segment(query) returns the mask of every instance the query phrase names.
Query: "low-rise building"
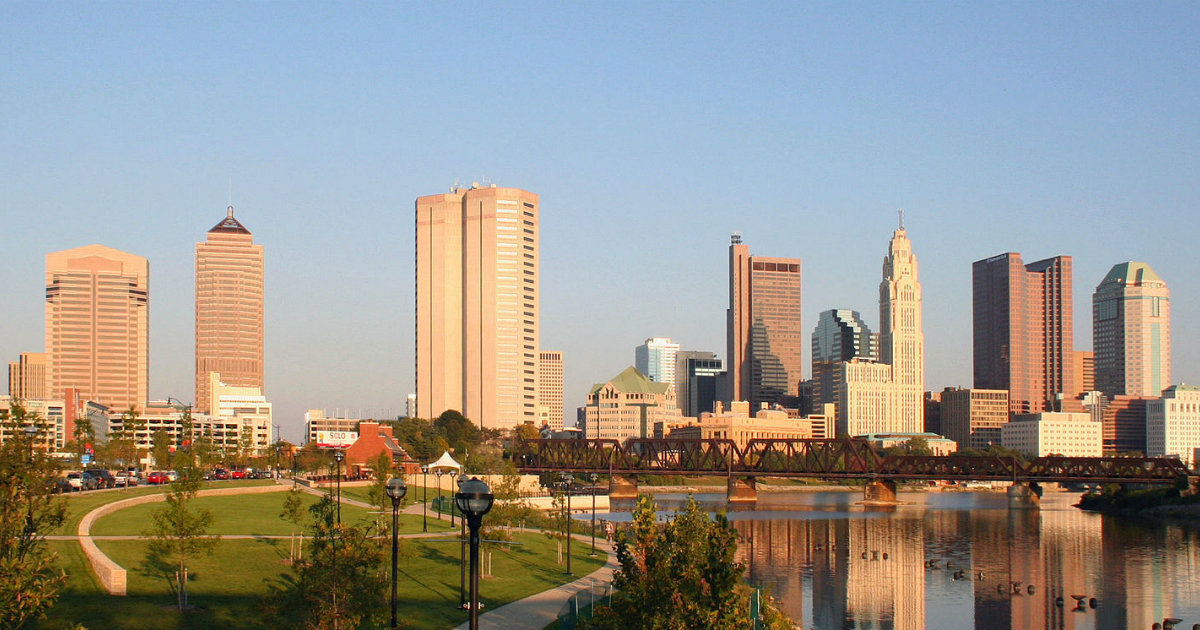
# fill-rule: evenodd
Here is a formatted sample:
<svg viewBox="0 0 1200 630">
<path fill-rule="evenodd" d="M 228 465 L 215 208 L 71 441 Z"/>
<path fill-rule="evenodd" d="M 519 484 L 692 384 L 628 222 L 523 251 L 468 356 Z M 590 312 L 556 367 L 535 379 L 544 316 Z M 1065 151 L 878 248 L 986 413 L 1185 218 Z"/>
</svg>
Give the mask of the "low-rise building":
<svg viewBox="0 0 1200 630">
<path fill-rule="evenodd" d="M 905 445 L 915 439 L 923 440 L 932 455 L 944 456 L 957 452 L 959 445 L 954 441 L 934 433 L 922 432 L 920 433 L 891 433 L 869 434 L 862 437 L 872 445 L 881 449 Z"/>
<path fill-rule="evenodd" d="M 801 418 L 791 410 L 763 406 L 751 417 L 748 401 L 733 401 L 727 411 L 719 401 L 712 412 L 702 413 L 699 419 L 687 418 L 673 424 L 656 426 L 656 434 L 672 438 L 691 439 L 728 439 L 734 441 L 740 449 L 753 439 L 821 439 L 814 433 L 814 424 L 818 433 L 823 435 L 834 411 L 832 403 L 824 405 L 824 415 L 816 414 Z"/>
<path fill-rule="evenodd" d="M 362 421 L 359 426 L 357 439 L 345 451 L 345 466 L 351 475 L 364 475 L 368 473 L 374 474 L 378 472 L 371 469 L 371 461 L 382 453 L 389 454 L 393 466 L 407 474 L 420 473 L 420 465 L 399 444 L 393 436 L 393 427 L 373 421 Z M 389 470 L 384 474 L 390 474 Z"/>
<path fill-rule="evenodd" d="M 306 443 L 321 443 L 323 436 L 318 433 L 335 433 L 344 435 L 355 434 L 347 443 L 352 443 L 353 439 L 357 439 L 358 424 L 363 420 L 356 418 L 328 416 L 324 409 L 309 409 L 305 415 L 305 425 Z"/>
<path fill-rule="evenodd" d="M 620 440 L 652 437 L 656 423 L 670 424 L 680 420 L 682 415 L 676 404 L 675 387 L 670 383 L 656 383 L 631 366 L 607 382 L 594 385 L 589 392 L 584 410 L 585 417 L 584 428 L 586 438 L 593 439 L 599 438 Z"/>
<path fill-rule="evenodd" d="M 1100 457 L 1103 452 L 1102 444 L 1103 426 L 1101 422 L 1094 421 L 1088 413 L 1076 412 L 1044 412 L 1032 414 L 1017 414 L 1001 428 L 1001 445 L 1036 457 L 1055 455 L 1078 457 Z"/>
<path fill-rule="evenodd" d="M 1177 456 L 1191 468 L 1197 465 L 1196 454 L 1200 446 L 1200 387 L 1180 384 L 1165 389 L 1162 393 L 1162 397 L 1148 402 L 1146 408 L 1146 444 L 1148 456 Z"/>
</svg>

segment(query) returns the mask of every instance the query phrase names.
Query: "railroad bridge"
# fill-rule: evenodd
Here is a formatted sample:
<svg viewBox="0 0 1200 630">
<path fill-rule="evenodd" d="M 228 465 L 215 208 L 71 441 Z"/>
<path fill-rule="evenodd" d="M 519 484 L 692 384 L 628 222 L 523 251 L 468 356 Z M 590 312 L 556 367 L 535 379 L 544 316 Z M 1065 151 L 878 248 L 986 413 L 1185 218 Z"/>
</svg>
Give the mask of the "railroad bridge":
<svg viewBox="0 0 1200 630">
<path fill-rule="evenodd" d="M 728 439 L 634 439 L 623 442 L 610 439 L 525 440 L 517 444 L 513 455 L 519 472 L 532 474 L 561 472 L 608 474 L 611 498 L 636 498 L 638 475 L 726 476 L 730 502 L 752 502 L 757 499 L 756 478 L 762 477 L 865 480 L 866 503 L 896 504 L 896 482 L 909 480 L 1010 481 L 1009 498 L 1012 507 L 1036 507 L 1042 482 L 1173 485 L 1190 474 L 1179 459 L 1135 457 L 1040 457 L 1027 462 L 1013 457 L 886 455 L 862 439 L 753 439 L 743 447 Z"/>
</svg>

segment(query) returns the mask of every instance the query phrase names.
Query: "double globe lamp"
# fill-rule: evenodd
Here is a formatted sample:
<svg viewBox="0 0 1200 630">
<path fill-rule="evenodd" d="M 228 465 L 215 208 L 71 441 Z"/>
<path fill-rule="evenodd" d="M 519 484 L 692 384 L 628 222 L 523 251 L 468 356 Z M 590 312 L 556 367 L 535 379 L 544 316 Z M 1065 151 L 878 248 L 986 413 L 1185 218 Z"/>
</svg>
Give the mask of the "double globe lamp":
<svg viewBox="0 0 1200 630">
<path fill-rule="evenodd" d="M 392 478 L 386 483 L 385 491 L 392 504 L 392 556 L 391 589 L 391 609 L 390 628 L 397 628 L 397 588 L 398 554 L 398 511 L 402 501 L 406 494 L 407 488 L 405 481 L 401 478 Z"/>
</svg>

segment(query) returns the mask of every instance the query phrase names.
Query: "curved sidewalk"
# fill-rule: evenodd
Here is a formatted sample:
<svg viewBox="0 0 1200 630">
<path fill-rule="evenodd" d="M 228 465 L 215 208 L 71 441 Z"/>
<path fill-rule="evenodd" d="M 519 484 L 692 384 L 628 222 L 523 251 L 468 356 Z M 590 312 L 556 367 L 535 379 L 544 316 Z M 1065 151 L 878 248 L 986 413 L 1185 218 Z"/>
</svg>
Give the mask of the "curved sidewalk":
<svg viewBox="0 0 1200 630">
<path fill-rule="evenodd" d="M 610 582 L 614 572 L 618 567 L 614 550 L 607 541 L 597 540 L 597 550 L 607 554 L 608 558 L 605 564 L 599 569 L 572 582 L 530 596 L 483 613 L 479 617 L 479 630 L 542 630 L 557 619 L 560 612 L 570 597 L 581 591 L 586 591 L 593 583 L 598 584 Z M 590 537 L 576 534 L 573 539 L 590 544 Z M 470 622 L 463 622 L 453 630 L 468 630 Z M 486 589 L 481 597 L 486 605 Z"/>
</svg>

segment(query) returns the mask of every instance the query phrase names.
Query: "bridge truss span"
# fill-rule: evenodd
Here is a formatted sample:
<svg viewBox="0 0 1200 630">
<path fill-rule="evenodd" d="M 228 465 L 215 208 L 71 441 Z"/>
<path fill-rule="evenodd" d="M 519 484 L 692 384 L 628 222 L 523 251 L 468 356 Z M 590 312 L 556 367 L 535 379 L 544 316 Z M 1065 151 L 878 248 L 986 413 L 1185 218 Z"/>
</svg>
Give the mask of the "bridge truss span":
<svg viewBox="0 0 1200 630">
<path fill-rule="evenodd" d="M 601 439 L 529 440 L 518 443 L 515 450 L 517 468 L 524 473 L 566 472 L 629 475 L 642 474 L 747 477 L 886 480 L 890 481 L 911 480 L 1120 483 L 1171 484 L 1190 473 L 1179 459 L 1123 457 L 1042 457 L 1027 462 L 1013 457 L 886 455 L 872 447 L 866 440 L 850 438 L 826 440 L 785 439 L 754 439 L 741 448 L 728 439 L 694 440 L 668 439 L 631 439 L 624 442 Z"/>
</svg>

